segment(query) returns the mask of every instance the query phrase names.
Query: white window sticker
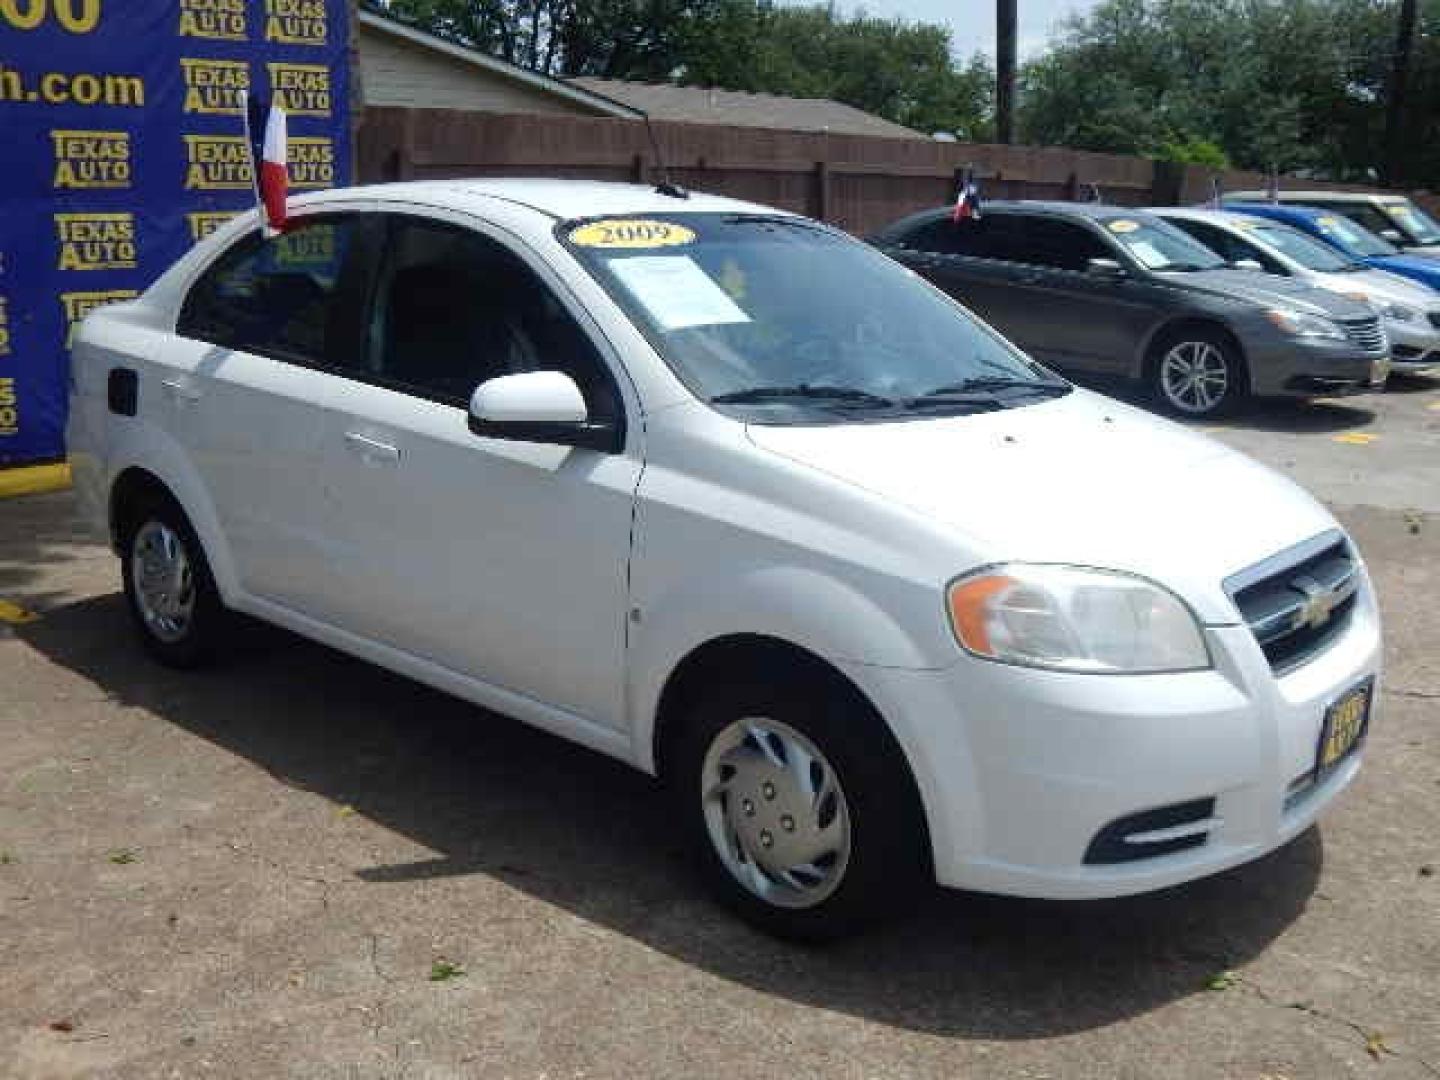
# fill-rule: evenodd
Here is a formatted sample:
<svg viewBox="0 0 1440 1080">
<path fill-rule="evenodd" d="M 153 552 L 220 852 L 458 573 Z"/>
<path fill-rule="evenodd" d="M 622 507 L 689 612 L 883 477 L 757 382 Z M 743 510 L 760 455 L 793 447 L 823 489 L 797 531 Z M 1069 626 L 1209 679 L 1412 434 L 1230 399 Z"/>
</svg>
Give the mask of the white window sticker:
<svg viewBox="0 0 1440 1080">
<path fill-rule="evenodd" d="M 1158 250 L 1150 241 L 1140 240 L 1130 241 L 1128 246 L 1133 255 L 1144 265 L 1151 268 L 1162 267 L 1169 262 L 1165 255 Z"/>
<path fill-rule="evenodd" d="M 700 326 L 744 323 L 750 321 L 745 312 L 689 256 L 638 256 L 612 260 L 609 265 L 624 286 L 645 308 L 664 331 Z"/>
</svg>

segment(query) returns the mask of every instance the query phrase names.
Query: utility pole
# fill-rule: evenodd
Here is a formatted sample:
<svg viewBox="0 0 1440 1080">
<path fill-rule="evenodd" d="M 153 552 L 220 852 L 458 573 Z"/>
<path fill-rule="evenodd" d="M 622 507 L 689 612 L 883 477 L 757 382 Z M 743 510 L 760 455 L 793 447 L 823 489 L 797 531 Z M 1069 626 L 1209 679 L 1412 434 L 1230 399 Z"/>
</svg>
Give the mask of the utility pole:
<svg viewBox="0 0 1440 1080">
<path fill-rule="evenodd" d="M 1014 112 L 1017 57 L 1017 0 L 997 0 L 996 100 L 996 138 L 998 143 L 1011 144 L 1014 140 Z M 1406 0 L 1413 7 L 1414 0 Z"/>
<path fill-rule="evenodd" d="M 1408 84 L 1417 14 L 1417 0 L 1400 0 L 1400 18 L 1386 108 L 1386 123 L 1383 180 L 1388 186 L 1398 186 L 1405 179 L 1405 125 Z"/>
</svg>

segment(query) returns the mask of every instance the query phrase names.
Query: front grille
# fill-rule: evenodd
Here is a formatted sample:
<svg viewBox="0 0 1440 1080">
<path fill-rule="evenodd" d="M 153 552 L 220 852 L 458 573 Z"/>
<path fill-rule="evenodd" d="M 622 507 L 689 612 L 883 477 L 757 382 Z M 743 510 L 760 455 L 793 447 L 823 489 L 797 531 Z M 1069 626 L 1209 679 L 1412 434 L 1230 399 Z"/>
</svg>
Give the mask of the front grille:
<svg viewBox="0 0 1440 1080">
<path fill-rule="evenodd" d="M 1440 329 L 1440 311 L 1432 311 L 1428 313 L 1428 320 L 1433 327 Z"/>
<path fill-rule="evenodd" d="M 1287 551 L 1227 579 L 1223 584 L 1274 670 L 1281 673 L 1294 669 L 1314 657 L 1341 633 L 1353 613 L 1361 582 L 1360 566 L 1346 538 L 1336 530 Z"/>
<path fill-rule="evenodd" d="M 1378 318 L 1373 317 L 1365 319 L 1349 321 L 1343 321 L 1341 325 L 1349 340 L 1366 351 L 1379 351 L 1384 349 L 1387 343 L 1385 332 Z"/>
</svg>

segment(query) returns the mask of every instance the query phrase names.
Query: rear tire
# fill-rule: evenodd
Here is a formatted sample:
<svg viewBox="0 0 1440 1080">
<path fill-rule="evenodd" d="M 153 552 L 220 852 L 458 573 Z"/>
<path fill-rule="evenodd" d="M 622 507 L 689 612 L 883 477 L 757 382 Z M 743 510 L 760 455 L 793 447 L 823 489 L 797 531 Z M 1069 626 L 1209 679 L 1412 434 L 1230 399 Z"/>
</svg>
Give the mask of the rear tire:
<svg viewBox="0 0 1440 1080">
<path fill-rule="evenodd" d="M 1218 330 L 1195 326 L 1168 334 L 1153 349 L 1149 372 L 1150 392 L 1160 406 L 1175 415 L 1195 419 L 1211 418 L 1236 412 L 1249 398 L 1250 390 L 1245 361 L 1232 341 Z"/>
<path fill-rule="evenodd" d="M 924 889 L 929 866 L 928 838 L 918 796 L 901 750 L 883 721 L 858 694 L 835 679 L 804 677 L 795 680 L 759 679 L 717 686 L 680 715 L 664 772 L 675 815 L 700 874 L 722 904 L 759 929 L 783 939 L 816 942 L 846 937 L 892 914 Z"/>
<path fill-rule="evenodd" d="M 146 651 L 163 665 L 183 669 L 198 667 L 214 657 L 228 631 L 230 620 L 213 579 L 204 551 L 186 515 L 173 500 L 158 494 L 147 494 L 125 509 L 119 532 L 123 587 L 128 609 Z"/>
</svg>

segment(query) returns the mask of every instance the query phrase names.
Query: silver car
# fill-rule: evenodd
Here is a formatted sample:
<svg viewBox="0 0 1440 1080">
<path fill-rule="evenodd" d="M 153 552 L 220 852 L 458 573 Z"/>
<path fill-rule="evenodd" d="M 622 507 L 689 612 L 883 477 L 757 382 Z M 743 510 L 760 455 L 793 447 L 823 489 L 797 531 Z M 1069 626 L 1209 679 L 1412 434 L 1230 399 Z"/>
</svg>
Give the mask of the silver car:
<svg viewBox="0 0 1440 1080">
<path fill-rule="evenodd" d="M 1166 207 L 1150 211 L 1183 230 L 1234 265 L 1245 266 L 1286 277 L 1353 298 L 1367 299 L 1381 314 L 1392 346 L 1392 370 L 1414 374 L 1440 369 L 1440 293 L 1414 281 L 1363 264 L 1285 224 L 1222 210 Z"/>
</svg>

